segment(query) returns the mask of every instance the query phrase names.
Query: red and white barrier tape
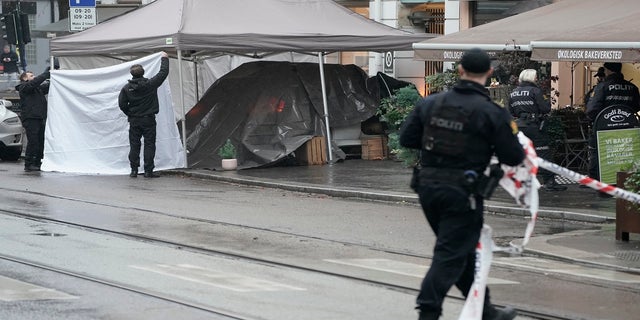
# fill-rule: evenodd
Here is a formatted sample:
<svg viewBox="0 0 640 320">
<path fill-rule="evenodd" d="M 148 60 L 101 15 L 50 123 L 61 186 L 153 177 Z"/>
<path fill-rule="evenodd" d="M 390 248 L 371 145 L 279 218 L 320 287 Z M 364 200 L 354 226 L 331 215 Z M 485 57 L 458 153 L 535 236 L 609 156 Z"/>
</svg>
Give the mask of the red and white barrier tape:
<svg viewBox="0 0 640 320">
<path fill-rule="evenodd" d="M 538 165 L 545 169 L 594 189 L 611 195 L 617 198 L 620 198 L 637 204 L 640 203 L 640 194 L 635 193 L 610 185 L 587 176 L 578 173 L 548 161 L 544 159 L 538 158 Z"/>
</svg>

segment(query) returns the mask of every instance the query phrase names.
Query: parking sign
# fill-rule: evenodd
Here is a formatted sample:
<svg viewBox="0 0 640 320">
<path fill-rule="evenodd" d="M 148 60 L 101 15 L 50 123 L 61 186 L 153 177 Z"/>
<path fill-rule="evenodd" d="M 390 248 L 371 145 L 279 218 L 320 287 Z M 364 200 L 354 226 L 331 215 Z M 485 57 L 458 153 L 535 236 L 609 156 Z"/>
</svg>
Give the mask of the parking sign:
<svg viewBox="0 0 640 320">
<path fill-rule="evenodd" d="M 69 6 L 72 7 L 95 7 L 96 5 L 96 0 L 69 0 Z"/>
</svg>

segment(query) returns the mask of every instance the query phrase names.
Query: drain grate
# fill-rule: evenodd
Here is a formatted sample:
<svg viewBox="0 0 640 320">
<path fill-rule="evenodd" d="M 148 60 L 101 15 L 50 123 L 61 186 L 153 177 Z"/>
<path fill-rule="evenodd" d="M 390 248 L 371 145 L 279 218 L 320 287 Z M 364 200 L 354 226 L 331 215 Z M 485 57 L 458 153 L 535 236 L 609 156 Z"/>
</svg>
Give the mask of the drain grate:
<svg viewBox="0 0 640 320">
<path fill-rule="evenodd" d="M 640 252 L 636 251 L 615 251 L 614 256 L 618 259 L 628 261 L 640 261 Z"/>
</svg>

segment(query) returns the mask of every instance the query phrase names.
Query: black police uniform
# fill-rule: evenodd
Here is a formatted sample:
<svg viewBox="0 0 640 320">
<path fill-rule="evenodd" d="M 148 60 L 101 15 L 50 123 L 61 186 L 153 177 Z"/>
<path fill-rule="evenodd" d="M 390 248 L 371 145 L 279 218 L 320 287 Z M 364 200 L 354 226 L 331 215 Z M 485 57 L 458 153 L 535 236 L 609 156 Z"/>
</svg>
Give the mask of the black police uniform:
<svg viewBox="0 0 640 320">
<path fill-rule="evenodd" d="M 19 73 L 18 62 L 19 58 L 17 54 L 13 51 L 11 51 L 7 53 L 3 52 L 0 55 L 0 61 L 2 62 L 3 68 L 3 73 L 8 74 L 15 73 Z M 8 60 L 10 61 L 4 61 L 6 60 L 4 59 Z"/>
<path fill-rule="evenodd" d="M 25 171 L 39 171 L 43 157 L 45 136 L 45 127 L 47 115 L 47 101 L 46 96 L 49 90 L 49 82 L 47 80 L 50 76 L 49 68 L 45 72 L 35 77 L 31 81 L 22 82 L 14 88 L 19 92 L 21 109 L 20 114 L 21 121 L 27 137 L 27 144 L 25 152 Z"/>
<path fill-rule="evenodd" d="M 401 129 L 400 144 L 408 148 L 420 149 L 422 168 L 419 175 L 419 182 L 416 189 L 425 215 L 437 238 L 432 264 L 422 283 L 417 302 L 422 318 L 436 319 L 441 312 L 442 303 L 449 289 L 454 284 L 466 297 L 474 279 L 475 251 L 483 224 L 483 198 L 468 185 L 465 178 L 470 170 L 479 175 L 485 171 L 493 154 L 497 155 L 501 163 L 513 166 L 522 163 L 525 154 L 515 135 L 516 129 L 507 110 L 493 103 L 484 87 L 472 81 L 462 80 L 450 91 L 429 96 L 419 101 L 415 109 L 406 119 Z M 489 292 L 487 287 L 483 319 L 495 319 L 498 312 L 491 304 Z M 435 315 L 423 318 L 423 314 Z"/>
<path fill-rule="evenodd" d="M 543 116 L 547 114 L 551 111 L 551 106 L 548 100 L 544 99 L 542 91 L 535 83 L 523 81 L 520 85 L 511 92 L 509 100 L 509 111 L 514 118 L 519 130 L 523 132 L 527 137 L 531 139 L 535 147 L 536 152 L 538 156 L 544 159 L 552 160 L 553 154 L 550 145 L 550 139 L 544 127 Z M 563 190 L 567 187 L 554 189 L 556 187 L 553 173 L 542 168 L 539 173 L 546 187 L 552 190 Z"/>
<path fill-rule="evenodd" d="M 596 120 L 597 115 L 605 108 L 614 105 L 625 105 L 629 107 L 635 112 L 640 111 L 640 94 L 637 86 L 630 82 L 624 79 L 624 75 L 620 73 L 612 73 L 602 82 L 597 85 L 593 92 L 593 96 L 589 100 L 587 106 L 587 116 L 592 123 Z M 589 140 L 590 159 L 589 164 L 589 176 L 595 179 L 600 179 L 598 166 L 597 147 L 596 132 L 592 125 Z"/>
<path fill-rule="evenodd" d="M 141 137 L 144 137 L 144 170 L 146 175 L 153 175 L 155 151 L 156 151 L 156 123 L 155 116 L 159 111 L 159 107 L 157 91 L 167 77 L 169 72 L 169 59 L 166 57 L 162 57 L 160 70 L 157 75 L 149 79 L 142 77 L 131 79 L 122 89 L 119 95 L 119 108 L 127 115 L 130 126 L 129 131 L 130 152 L 128 157 L 132 170 L 132 174 L 137 172 L 140 162 Z"/>
</svg>

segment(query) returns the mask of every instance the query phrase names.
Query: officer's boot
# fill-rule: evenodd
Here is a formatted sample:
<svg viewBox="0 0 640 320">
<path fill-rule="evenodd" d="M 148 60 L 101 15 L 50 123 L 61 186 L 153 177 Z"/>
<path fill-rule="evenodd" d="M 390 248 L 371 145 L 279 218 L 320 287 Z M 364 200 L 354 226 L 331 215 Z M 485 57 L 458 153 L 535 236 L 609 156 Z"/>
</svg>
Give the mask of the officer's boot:
<svg viewBox="0 0 640 320">
<path fill-rule="evenodd" d="M 37 157 L 29 156 L 27 157 L 25 157 L 25 171 L 40 171 L 40 167 L 38 165 L 38 161 Z"/>
<path fill-rule="evenodd" d="M 555 179 L 555 176 L 552 176 L 546 181 L 543 187 L 544 190 L 547 191 L 563 191 L 567 190 L 567 187 L 562 185 L 558 184 Z"/>
<path fill-rule="evenodd" d="M 418 320 L 438 320 L 440 315 L 439 313 L 424 311 L 419 311 L 419 316 Z"/>
<path fill-rule="evenodd" d="M 24 162 L 24 171 L 31 171 L 30 168 L 31 164 L 31 160 L 30 157 L 25 157 Z"/>
<path fill-rule="evenodd" d="M 517 313 L 513 308 L 508 306 L 500 310 L 492 306 L 492 307 L 487 310 L 484 310 L 482 318 L 482 320 L 512 320 L 516 317 Z"/>
<path fill-rule="evenodd" d="M 138 174 L 138 168 L 132 168 L 130 174 L 128 175 L 132 178 L 136 178 Z"/>
</svg>

